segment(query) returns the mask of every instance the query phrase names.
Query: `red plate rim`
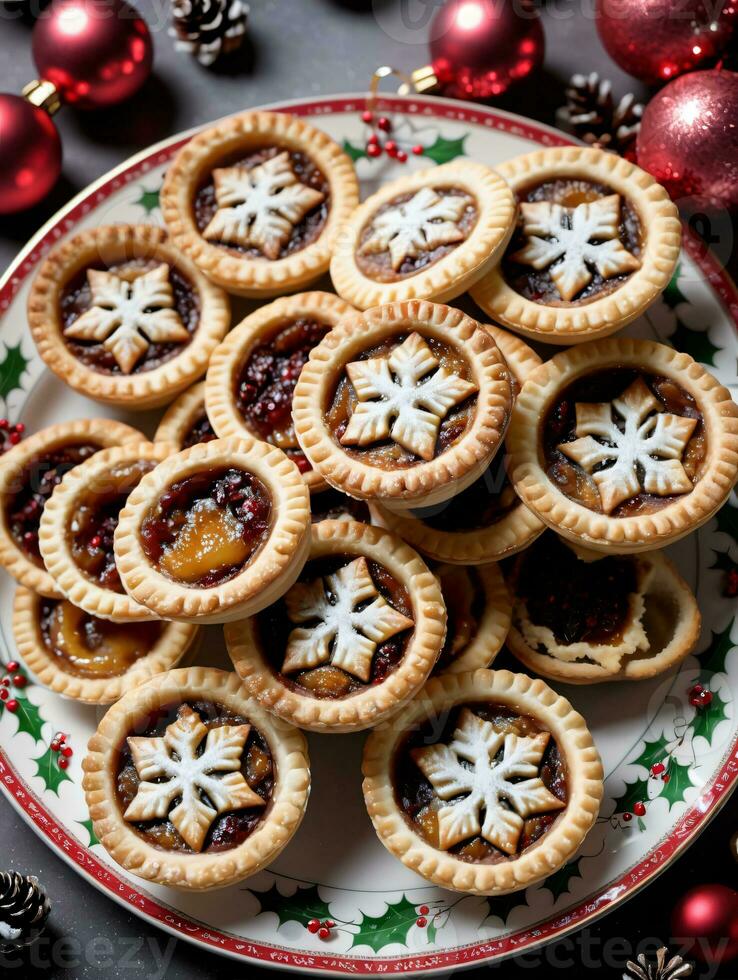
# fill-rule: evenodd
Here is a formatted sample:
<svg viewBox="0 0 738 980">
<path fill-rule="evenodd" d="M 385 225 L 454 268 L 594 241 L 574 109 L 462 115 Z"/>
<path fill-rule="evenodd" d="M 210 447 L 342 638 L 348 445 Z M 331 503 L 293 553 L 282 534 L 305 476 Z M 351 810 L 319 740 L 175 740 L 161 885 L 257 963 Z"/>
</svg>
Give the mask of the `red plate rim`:
<svg viewBox="0 0 738 980">
<path fill-rule="evenodd" d="M 60 825 L 14 769 L 4 751 L 0 748 L 0 787 L 24 819 L 70 865 L 124 907 L 174 935 L 238 959 L 254 962 L 261 966 L 319 974 L 383 974 L 387 976 L 438 972 L 528 952 L 580 928 L 631 896 L 656 876 L 685 849 L 726 801 L 738 781 L 738 737 L 725 755 L 717 774 L 668 835 L 642 860 L 609 885 L 606 893 L 590 897 L 575 907 L 538 925 L 491 940 L 435 953 L 410 953 L 401 956 L 364 958 L 350 955 L 310 954 L 241 938 L 204 925 L 151 898 L 101 860 Z M 40 258 L 86 214 L 116 191 L 171 158 L 173 152 L 189 138 L 187 134 L 165 140 L 129 159 L 76 196 L 31 239 L 0 280 L 0 314 L 5 311 Z M 525 138 L 545 146 L 566 146 L 575 142 L 556 129 L 501 110 L 437 97 L 382 96 L 381 103 L 387 110 L 468 122 Z M 722 301 L 738 329 L 738 289 L 716 257 L 695 233 L 685 226 L 684 247 Z M 359 111 L 366 107 L 366 95 L 354 94 L 278 103 L 267 108 L 303 116 Z"/>
</svg>

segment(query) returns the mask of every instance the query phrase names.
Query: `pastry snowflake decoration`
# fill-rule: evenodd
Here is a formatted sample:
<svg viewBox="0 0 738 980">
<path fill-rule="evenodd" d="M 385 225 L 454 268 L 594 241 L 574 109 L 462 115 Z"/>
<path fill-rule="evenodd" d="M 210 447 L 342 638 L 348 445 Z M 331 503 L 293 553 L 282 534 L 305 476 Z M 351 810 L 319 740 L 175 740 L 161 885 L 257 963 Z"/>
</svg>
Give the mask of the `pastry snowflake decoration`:
<svg viewBox="0 0 738 980">
<path fill-rule="evenodd" d="M 289 154 L 286 150 L 250 169 L 243 166 L 215 169 L 213 173 L 217 210 L 202 234 L 206 239 L 239 246 L 257 248 L 270 260 L 278 260 L 282 248 L 290 238 L 294 227 L 314 208 L 324 200 L 324 194 L 300 182 L 293 169 Z"/>
<path fill-rule="evenodd" d="M 419 334 L 412 333 L 388 355 L 347 364 L 346 370 L 359 401 L 340 440 L 342 444 L 365 446 L 389 437 L 410 452 L 425 460 L 433 460 L 440 424 L 450 409 L 477 391 L 477 386 L 440 365 L 431 349 Z"/>
<path fill-rule="evenodd" d="M 527 737 L 497 732 L 492 724 L 465 707 L 460 713 L 457 727 L 449 745 L 437 744 L 412 750 L 412 756 L 440 799 L 452 802 L 438 810 L 439 847 L 446 850 L 461 842 L 480 835 L 492 845 L 507 854 L 516 853 L 526 817 L 561 809 L 566 805 L 548 790 L 539 776 L 539 768 L 550 738 L 549 732 Z"/>
<path fill-rule="evenodd" d="M 286 673 L 313 668 L 328 662 L 365 682 L 370 680 L 372 662 L 377 646 L 394 635 L 413 626 L 413 621 L 393 608 L 378 592 L 370 574 L 366 559 L 361 556 L 331 575 L 309 582 L 296 584 L 285 597 L 289 617 L 292 622 L 301 624 L 289 634 L 282 670 Z"/>
<path fill-rule="evenodd" d="M 250 725 L 225 725 L 208 730 L 196 712 L 184 704 L 178 711 L 177 720 L 167 727 L 163 737 L 129 737 L 128 743 L 140 782 L 135 796 L 123 815 L 128 821 L 170 820 L 188 846 L 195 851 L 201 850 L 211 824 L 219 814 L 227 811 L 264 805 L 264 800 L 250 788 L 241 772 L 243 750 L 250 731 Z M 204 738 L 205 742 L 202 752 L 197 753 Z M 170 810 L 174 799 L 180 802 Z"/>
<path fill-rule="evenodd" d="M 697 420 L 661 411 L 661 405 L 643 380 L 639 378 L 611 403 L 576 403 L 576 440 L 558 445 L 558 449 L 590 474 L 599 491 L 603 511 L 609 514 L 620 504 L 643 492 L 660 496 L 677 495 L 691 492 L 693 485 L 681 461 L 687 445 L 697 424 Z"/>
<path fill-rule="evenodd" d="M 528 240 L 524 247 L 511 256 L 512 261 L 531 266 L 537 270 L 550 269 L 550 275 L 562 299 L 570 303 L 593 279 L 591 267 L 595 268 L 605 280 L 640 268 L 640 261 L 624 248 L 619 239 L 620 197 L 614 194 L 571 208 L 545 201 L 520 204 L 522 229 Z"/>
<path fill-rule="evenodd" d="M 461 241 L 467 236 L 458 225 L 469 203 L 467 196 L 455 195 L 442 196 L 430 187 L 424 187 L 409 200 L 386 209 L 375 216 L 371 225 L 371 233 L 361 247 L 360 254 L 375 254 L 389 251 L 393 270 L 399 269 L 406 258 L 416 258 L 440 246 Z"/>
<path fill-rule="evenodd" d="M 169 267 L 163 263 L 129 281 L 111 272 L 88 269 L 87 276 L 91 297 L 91 307 L 64 329 L 64 335 L 73 339 L 101 343 L 112 354 L 123 373 L 130 374 L 140 359 L 152 344 L 182 343 L 189 340 L 190 335 L 175 309 L 174 296 L 169 277 Z"/>
</svg>

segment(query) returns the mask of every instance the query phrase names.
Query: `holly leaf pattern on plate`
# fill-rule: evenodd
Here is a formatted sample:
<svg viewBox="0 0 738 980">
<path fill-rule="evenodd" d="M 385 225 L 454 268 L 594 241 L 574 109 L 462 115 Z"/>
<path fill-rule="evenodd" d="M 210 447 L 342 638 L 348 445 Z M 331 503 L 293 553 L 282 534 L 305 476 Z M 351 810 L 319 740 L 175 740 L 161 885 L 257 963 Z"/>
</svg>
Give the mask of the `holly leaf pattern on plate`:
<svg viewBox="0 0 738 980">
<path fill-rule="evenodd" d="M 347 140 L 343 140 L 342 149 L 351 159 L 354 162 L 367 157 L 367 154 L 364 148 L 353 144 Z"/>
<path fill-rule="evenodd" d="M 647 802 L 648 798 L 648 779 L 637 778 L 633 783 L 626 783 L 625 790 L 620 796 L 615 799 L 615 808 L 614 813 L 619 814 L 633 811 L 634 805 L 638 802 Z"/>
<path fill-rule="evenodd" d="M 140 197 L 134 203 L 142 208 L 149 215 L 160 206 L 160 188 L 153 190 L 148 189 L 142 186 Z"/>
<path fill-rule="evenodd" d="M 502 921 L 503 925 L 507 925 L 507 920 L 514 909 L 520 906 L 528 906 L 524 894 L 519 892 L 500 896 L 487 898 L 488 909 L 489 909 L 488 917 L 494 917 L 498 918 Z"/>
<path fill-rule="evenodd" d="M 685 765 L 681 764 L 675 760 L 671 760 L 668 768 L 669 780 L 663 783 L 663 787 L 660 797 L 664 798 L 668 801 L 669 811 L 676 804 L 684 801 L 684 797 L 685 791 L 693 786 L 690 776 L 690 765 Z"/>
<path fill-rule="evenodd" d="M 8 398 L 14 391 L 22 389 L 21 378 L 30 362 L 22 353 L 21 342 L 14 346 L 5 345 L 5 351 L 0 362 L 0 398 L 6 402 Z"/>
<path fill-rule="evenodd" d="M 679 288 L 678 281 L 681 274 L 681 263 L 678 263 L 670 281 L 662 295 L 663 300 L 670 309 L 674 309 L 678 304 L 688 302 L 686 297 Z"/>
<path fill-rule="evenodd" d="M 550 891 L 555 902 L 563 895 L 570 892 L 572 879 L 581 878 L 580 866 L 581 858 L 578 858 L 573 861 L 570 861 L 557 871 L 544 880 L 541 887 L 545 888 Z"/>
<path fill-rule="evenodd" d="M 295 921 L 306 927 L 310 920 L 314 919 L 323 920 L 330 917 L 329 905 L 320 898 L 317 884 L 298 888 L 293 895 L 287 896 L 280 893 L 275 884 L 267 892 L 251 892 L 261 904 L 260 912 L 273 912 L 278 916 L 280 927 L 288 922 Z"/>
<path fill-rule="evenodd" d="M 687 326 L 677 317 L 677 328 L 668 339 L 671 346 L 680 351 L 686 352 L 698 362 L 710 366 L 714 366 L 714 356 L 721 349 L 711 342 L 706 330 L 697 330 Z"/>
<path fill-rule="evenodd" d="M 717 530 L 729 536 L 734 541 L 738 541 L 738 508 L 728 502 L 716 513 L 717 525 Z"/>
<path fill-rule="evenodd" d="M 409 930 L 416 923 L 418 916 L 415 906 L 403 895 L 399 902 L 388 904 L 386 910 L 378 916 L 373 916 L 362 913 L 359 925 L 359 931 L 353 934 L 352 941 L 352 948 L 363 945 L 368 945 L 376 952 L 391 944 L 396 944 L 406 945 Z"/>
<path fill-rule="evenodd" d="M 464 146 L 467 136 L 465 135 L 457 139 L 448 140 L 439 135 L 436 139 L 433 144 L 423 149 L 423 155 L 431 159 L 437 164 L 444 164 L 464 155 L 465 150 Z"/>
<path fill-rule="evenodd" d="M 718 692 L 712 692 L 712 699 L 709 706 L 697 709 L 691 724 L 693 739 L 700 735 L 711 745 L 715 730 L 719 723 L 728 718 L 725 708 L 729 702 L 724 701 Z"/>
<path fill-rule="evenodd" d="M 100 842 L 94 830 L 92 819 L 88 819 L 83 821 L 75 821 L 78 823 L 86 830 L 89 836 L 89 841 L 88 846 L 91 847 Z"/>
<path fill-rule="evenodd" d="M 736 644 L 730 637 L 735 620 L 733 618 L 721 633 L 713 633 L 710 645 L 706 651 L 699 656 L 700 666 L 699 683 L 708 684 L 714 675 L 726 672 L 726 660 L 729 653 L 735 648 Z"/>
<path fill-rule="evenodd" d="M 649 770 L 655 764 L 663 761 L 668 754 L 669 739 L 663 734 L 654 740 L 645 742 L 643 750 L 639 756 L 635 761 L 635 764 L 640 765 Z"/>
<path fill-rule="evenodd" d="M 55 752 L 48 746 L 46 751 L 40 756 L 32 760 L 36 763 L 37 769 L 37 774 L 43 781 L 47 790 L 59 796 L 59 788 L 62 783 L 66 781 L 72 781 L 67 770 L 59 768 L 59 754 Z"/>
<path fill-rule="evenodd" d="M 18 709 L 14 714 L 18 721 L 18 732 L 26 732 L 37 742 L 43 741 L 41 733 L 44 724 L 44 720 L 41 716 L 40 709 L 25 696 L 19 696 L 14 691 L 13 695 L 18 702 Z"/>
</svg>

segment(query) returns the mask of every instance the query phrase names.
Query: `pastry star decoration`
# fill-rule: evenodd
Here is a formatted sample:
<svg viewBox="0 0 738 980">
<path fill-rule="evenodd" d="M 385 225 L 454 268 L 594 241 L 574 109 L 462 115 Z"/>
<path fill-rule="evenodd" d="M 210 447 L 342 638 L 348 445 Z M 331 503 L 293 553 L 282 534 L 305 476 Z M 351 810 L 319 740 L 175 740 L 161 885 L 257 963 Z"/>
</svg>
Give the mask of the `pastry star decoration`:
<svg viewBox="0 0 738 980">
<path fill-rule="evenodd" d="M 289 636 L 282 671 L 286 673 L 313 668 L 328 662 L 366 682 L 370 681 L 372 661 L 377 645 L 398 633 L 413 626 L 413 621 L 393 608 L 378 592 L 370 574 L 366 559 L 361 556 L 331 575 L 306 583 L 298 583 L 285 596 L 289 620 L 305 625 L 292 630 Z"/>
<path fill-rule="evenodd" d="M 123 373 L 130 374 L 151 343 L 177 343 L 189 341 L 190 336 L 174 306 L 174 296 L 169 279 L 169 267 L 163 263 L 129 281 L 111 272 L 88 269 L 87 277 L 91 295 L 91 307 L 64 329 L 64 335 L 73 339 L 103 343 L 103 347 L 113 355 Z"/>
<path fill-rule="evenodd" d="M 566 805 L 547 789 L 537 773 L 550 737 L 549 732 L 527 737 L 497 732 L 491 723 L 480 718 L 466 707 L 460 713 L 457 727 L 449 745 L 437 744 L 412 750 L 411 755 L 442 801 L 459 800 L 438 810 L 439 847 L 446 850 L 463 841 L 480 835 L 492 845 L 507 854 L 515 854 L 526 817 L 561 809 Z M 502 748 L 502 758 L 495 759 Z"/>
<path fill-rule="evenodd" d="M 440 246 L 461 241 L 467 236 L 457 225 L 469 203 L 467 196 L 455 195 L 442 196 L 430 187 L 424 187 L 409 200 L 380 212 L 374 217 L 371 227 L 371 234 L 360 248 L 361 254 L 374 254 L 389 251 L 393 269 L 399 269 L 406 257 L 417 257 Z"/>
<path fill-rule="evenodd" d="M 191 850 L 200 851 L 213 820 L 222 812 L 264 805 L 264 800 L 250 788 L 241 772 L 242 755 L 251 725 L 225 725 L 208 730 L 196 712 L 184 704 L 178 711 L 177 720 L 167 727 L 163 737 L 128 737 L 128 743 L 140 781 L 136 794 L 123 815 L 128 821 L 170 820 Z M 178 797 L 181 801 L 170 811 L 171 803 Z M 202 753 L 198 755 L 198 749 L 204 738 L 205 742 Z"/>
<path fill-rule="evenodd" d="M 433 460 L 439 427 L 451 407 L 461 402 L 478 390 L 477 386 L 442 367 L 430 348 L 419 334 L 412 333 L 388 355 L 347 364 L 346 370 L 359 401 L 340 440 L 342 444 L 364 446 L 389 437 L 404 448 L 425 460 Z"/>
<path fill-rule="evenodd" d="M 257 247 L 270 261 L 279 258 L 282 247 L 289 239 L 295 226 L 325 198 L 324 194 L 300 182 L 293 170 L 289 153 L 284 151 L 249 170 L 243 166 L 215 169 L 213 175 L 217 210 L 202 234 L 206 239 L 246 247 Z"/>
<path fill-rule="evenodd" d="M 603 278 L 607 279 L 640 268 L 640 261 L 624 248 L 619 239 L 620 197 L 614 194 L 571 208 L 546 201 L 521 204 L 522 229 L 528 240 L 524 247 L 511 256 L 512 261 L 531 266 L 538 270 L 550 268 L 550 274 L 562 299 L 570 302 L 594 278 L 589 266 L 594 266 Z"/>
<path fill-rule="evenodd" d="M 662 406 L 642 379 L 638 378 L 612 403 L 576 403 L 576 440 L 558 445 L 558 449 L 590 474 L 599 491 L 603 512 L 610 513 L 621 503 L 643 491 L 660 496 L 683 494 L 692 491 L 693 485 L 681 462 L 684 451 L 697 424 L 697 420 L 660 411 Z M 612 464 L 599 469 L 604 464 Z"/>
</svg>

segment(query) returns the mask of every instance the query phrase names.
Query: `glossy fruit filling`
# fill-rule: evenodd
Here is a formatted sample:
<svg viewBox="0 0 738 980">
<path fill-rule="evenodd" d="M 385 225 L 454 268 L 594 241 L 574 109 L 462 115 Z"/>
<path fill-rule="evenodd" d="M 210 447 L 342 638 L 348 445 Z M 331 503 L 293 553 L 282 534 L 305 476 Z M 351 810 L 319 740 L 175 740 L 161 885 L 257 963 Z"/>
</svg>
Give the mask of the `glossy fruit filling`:
<svg viewBox="0 0 738 980">
<path fill-rule="evenodd" d="M 186 449 L 198 444 L 205 443 L 215 440 L 217 436 L 204 409 L 203 412 L 194 419 L 189 430 L 182 440 L 180 449 Z"/>
</svg>

